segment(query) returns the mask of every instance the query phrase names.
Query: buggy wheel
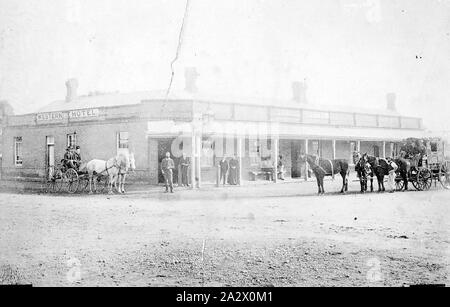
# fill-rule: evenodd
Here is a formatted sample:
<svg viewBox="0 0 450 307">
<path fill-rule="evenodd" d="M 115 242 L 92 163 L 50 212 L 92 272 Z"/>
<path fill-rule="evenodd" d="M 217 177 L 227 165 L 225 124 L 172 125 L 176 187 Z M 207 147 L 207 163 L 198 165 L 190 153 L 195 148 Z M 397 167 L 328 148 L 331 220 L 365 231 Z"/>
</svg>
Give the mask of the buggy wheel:
<svg viewBox="0 0 450 307">
<path fill-rule="evenodd" d="M 423 190 L 429 190 L 432 184 L 432 174 L 430 170 L 428 169 L 423 169 L 421 170 L 420 170 L 417 176 L 417 181 L 422 191 Z"/>
<path fill-rule="evenodd" d="M 444 188 L 446 189 L 450 189 L 450 167 L 448 160 L 440 165 L 439 172 L 439 181 Z"/>
<path fill-rule="evenodd" d="M 402 191 L 404 188 L 404 183 L 402 178 L 396 178 L 396 182 L 395 180 L 396 186 L 396 191 Z"/>
<path fill-rule="evenodd" d="M 417 191 L 421 191 L 422 189 L 421 185 L 418 181 L 414 180 L 413 182 L 412 180 L 412 184 Z"/>
<path fill-rule="evenodd" d="M 77 191 L 77 193 L 81 193 L 87 191 L 89 187 L 89 179 L 88 179 L 81 177 L 79 179 L 79 183 Z"/>
<path fill-rule="evenodd" d="M 97 188 L 95 192 L 98 193 L 104 193 L 108 190 L 109 182 L 109 176 L 100 176 L 96 178 L 97 182 Z"/>
<path fill-rule="evenodd" d="M 58 193 L 61 191 L 63 184 L 63 174 L 61 170 L 57 170 L 54 174 L 54 177 L 52 178 L 53 184 L 53 188 L 52 192 L 54 193 Z"/>
<path fill-rule="evenodd" d="M 55 186 L 55 182 L 53 178 L 52 178 L 48 180 L 47 179 L 45 186 L 45 193 L 54 193 Z"/>
<path fill-rule="evenodd" d="M 73 169 L 69 169 L 64 175 L 64 179 L 66 186 L 66 191 L 71 194 L 75 193 L 77 191 L 79 184 L 79 178 L 77 172 Z"/>
</svg>

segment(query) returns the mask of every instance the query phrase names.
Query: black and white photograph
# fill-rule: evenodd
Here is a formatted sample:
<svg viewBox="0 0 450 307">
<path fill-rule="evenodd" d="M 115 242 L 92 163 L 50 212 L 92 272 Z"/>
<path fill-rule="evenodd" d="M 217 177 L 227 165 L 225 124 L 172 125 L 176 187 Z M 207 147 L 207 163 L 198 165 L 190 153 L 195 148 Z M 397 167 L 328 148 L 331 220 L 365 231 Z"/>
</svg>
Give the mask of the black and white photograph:
<svg viewBox="0 0 450 307">
<path fill-rule="evenodd" d="M 37 0 L 0 0 L 0 287 L 136 287 L 177 289 L 166 301 L 208 304 L 215 302 L 277 302 L 276 288 L 300 287 L 447 287 L 450 279 L 450 0 Z"/>
</svg>

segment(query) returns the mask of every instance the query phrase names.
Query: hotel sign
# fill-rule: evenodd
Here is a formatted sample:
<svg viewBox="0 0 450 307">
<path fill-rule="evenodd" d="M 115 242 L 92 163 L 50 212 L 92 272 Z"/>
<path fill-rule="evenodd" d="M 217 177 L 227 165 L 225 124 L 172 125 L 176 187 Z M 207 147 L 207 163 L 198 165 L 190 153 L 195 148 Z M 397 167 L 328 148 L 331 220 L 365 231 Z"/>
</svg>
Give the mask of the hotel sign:
<svg viewBox="0 0 450 307">
<path fill-rule="evenodd" d="M 67 113 L 63 112 L 50 112 L 46 113 L 40 113 L 36 115 L 36 121 L 39 123 L 45 124 L 46 123 L 57 123 L 66 121 L 68 117 Z"/>
<path fill-rule="evenodd" d="M 68 120 L 73 121 L 80 121 L 91 120 L 99 118 L 100 114 L 99 109 L 82 109 L 78 110 L 74 110 L 66 112 L 54 112 L 38 113 L 36 116 L 36 122 L 39 124 L 47 124 L 62 123 L 66 123 Z"/>
<path fill-rule="evenodd" d="M 99 117 L 99 109 L 84 109 L 82 110 L 74 110 L 69 112 L 69 119 L 74 120 L 83 120 L 97 118 Z"/>
</svg>

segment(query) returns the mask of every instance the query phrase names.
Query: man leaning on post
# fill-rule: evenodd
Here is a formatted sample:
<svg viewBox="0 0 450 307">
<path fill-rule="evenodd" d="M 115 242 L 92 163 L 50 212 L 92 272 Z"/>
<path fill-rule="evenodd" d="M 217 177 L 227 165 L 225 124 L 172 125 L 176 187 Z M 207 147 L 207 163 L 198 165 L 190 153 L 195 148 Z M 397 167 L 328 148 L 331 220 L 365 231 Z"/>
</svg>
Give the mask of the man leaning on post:
<svg viewBox="0 0 450 307">
<path fill-rule="evenodd" d="M 170 193 L 173 193 L 173 176 L 174 162 L 171 158 L 169 152 L 166 152 L 166 158 L 163 159 L 161 165 L 161 169 L 164 177 L 165 183 L 165 189 L 166 187 L 165 193 L 168 193 L 170 186 Z"/>
</svg>

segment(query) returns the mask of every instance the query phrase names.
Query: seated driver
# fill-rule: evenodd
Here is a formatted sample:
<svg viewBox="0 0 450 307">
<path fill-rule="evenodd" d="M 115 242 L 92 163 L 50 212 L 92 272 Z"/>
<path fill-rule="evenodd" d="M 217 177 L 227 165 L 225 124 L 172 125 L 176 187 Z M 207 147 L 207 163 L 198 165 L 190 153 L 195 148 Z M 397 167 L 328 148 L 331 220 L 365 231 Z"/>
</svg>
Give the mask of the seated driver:
<svg viewBox="0 0 450 307">
<path fill-rule="evenodd" d="M 73 163 L 76 167 L 76 169 L 79 169 L 81 165 L 81 150 L 80 146 L 76 146 L 76 150 L 73 155 Z"/>
<path fill-rule="evenodd" d="M 76 169 L 75 153 L 73 147 L 68 147 L 64 156 L 64 164 L 69 170 L 69 168 Z"/>
<path fill-rule="evenodd" d="M 67 147 L 62 162 L 63 162 L 63 166 L 67 168 L 70 168 L 70 162 L 72 158 L 71 148 L 69 147 Z"/>
</svg>

